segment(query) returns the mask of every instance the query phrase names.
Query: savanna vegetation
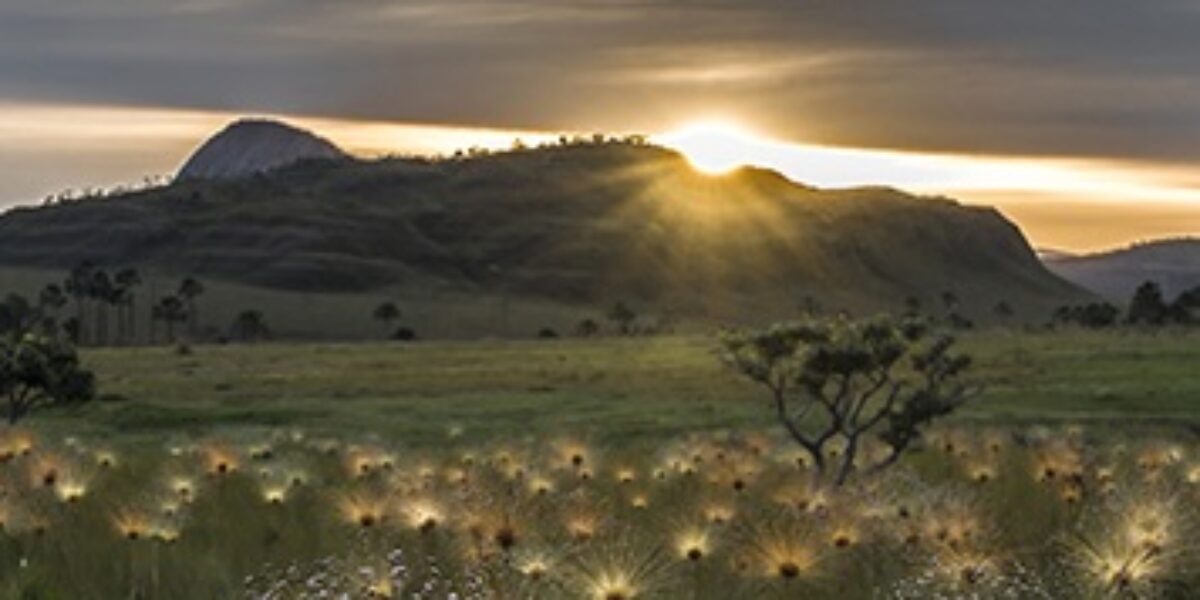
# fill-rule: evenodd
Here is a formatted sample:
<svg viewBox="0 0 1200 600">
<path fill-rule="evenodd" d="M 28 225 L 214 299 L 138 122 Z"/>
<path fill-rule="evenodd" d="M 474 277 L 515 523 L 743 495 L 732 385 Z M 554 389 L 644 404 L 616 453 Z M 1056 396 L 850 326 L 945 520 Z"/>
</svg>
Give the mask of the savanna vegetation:
<svg viewBox="0 0 1200 600">
<path fill-rule="evenodd" d="M 800 302 L 805 319 L 759 328 L 676 334 L 672 315 L 646 315 L 624 300 L 562 328 L 527 329 L 525 341 L 417 342 L 408 302 L 376 298 L 350 315 L 385 341 L 332 344 L 272 343 L 271 314 L 251 307 L 236 312 L 227 328 L 205 331 L 207 283 L 184 277 L 137 319 L 141 273 L 83 264 L 30 300 L 12 294 L 0 304 L 0 386 L 10 424 L 0 435 L 0 594 L 25 598 L 597 598 L 1189 598 L 1200 588 L 1200 419 L 1197 335 L 1190 292 L 1169 303 L 1148 283 L 1106 328 L 1059 319 L 1041 326 L 1018 325 L 1008 300 L 996 300 L 988 327 L 976 326 L 954 291 L 943 291 L 931 308 L 910 297 L 900 318 L 855 319 L 826 310 L 812 297 Z M 507 301 L 492 318 L 510 318 Z"/>
</svg>

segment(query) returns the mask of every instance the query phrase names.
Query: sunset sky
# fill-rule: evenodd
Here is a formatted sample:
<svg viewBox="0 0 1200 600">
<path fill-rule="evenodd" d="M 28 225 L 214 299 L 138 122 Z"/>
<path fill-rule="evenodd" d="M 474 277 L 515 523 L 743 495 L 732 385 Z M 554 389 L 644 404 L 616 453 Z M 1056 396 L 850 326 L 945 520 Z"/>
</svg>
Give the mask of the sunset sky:
<svg viewBox="0 0 1200 600">
<path fill-rule="evenodd" d="M 701 123 L 710 124 L 749 162 L 775 168 L 796 179 L 821 186 L 884 184 L 999 206 L 1038 246 L 1091 251 L 1154 237 L 1200 233 L 1200 4 L 1182 0 L 1008 0 L 1000 2 L 861 0 L 850 2 L 784 0 L 117 0 L 1 0 L 0 25 L 0 206 L 34 202 L 61 188 L 136 182 L 146 175 L 172 173 L 202 139 L 238 115 L 283 116 L 365 156 L 391 152 L 440 153 L 471 145 L 504 147 L 516 136 L 530 140 L 559 132 L 642 132 L 670 146 Z"/>
</svg>

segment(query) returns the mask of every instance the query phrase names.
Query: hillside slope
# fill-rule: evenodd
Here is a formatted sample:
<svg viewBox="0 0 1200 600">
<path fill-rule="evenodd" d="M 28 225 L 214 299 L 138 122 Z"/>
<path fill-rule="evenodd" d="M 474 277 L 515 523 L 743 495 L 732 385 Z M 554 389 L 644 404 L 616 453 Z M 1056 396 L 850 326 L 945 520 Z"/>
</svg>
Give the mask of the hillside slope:
<svg viewBox="0 0 1200 600">
<path fill-rule="evenodd" d="M 909 295 L 934 303 L 943 291 L 953 291 L 981 316 L 1000 300 L 1042 317 L 1051 306 L 1086 295 L 1045 270 L 1017 228 L 992 209 L 962 206 L 945 199 L 919 198 L 886 188 L 819 190 L 798 185 L 773 172 L 745 169 L 723 177 L 701 176 L 677 153 L 651 146 L 610 143 L 529 150 L 458 160 L 310 161 L 237 181 L 183 181 L 172 186 L 119 197 L 13 211 L 0 219 L 0 264 L 64 269 L 86 259 L 106 265 L 136 265 L 164 272 L 191 273 L 271 288 L 307 291 L 357 291 L 396 286 L 511 295 L 598 307 L 623 299 L 676 312 L 724 318 L 794 311 L 803 297 L 815 297 L 825 306 L 865 311 L 896 307 Z"/>
<path fill-rule="evenodd" d="M 1066 279 L 1115 301 L 1126 302 L 1138 285 L 1148 280 L 1157 281 L 1168 296 L 1174 296 L 1180 292 L 1200 285 L 1200 239 L 1179 239 L 1158 241 L 1137 245 L 1124 249 L 1092 255 L 1043 257 L 1044 262 L 1049 269 Z"/>
</svg>

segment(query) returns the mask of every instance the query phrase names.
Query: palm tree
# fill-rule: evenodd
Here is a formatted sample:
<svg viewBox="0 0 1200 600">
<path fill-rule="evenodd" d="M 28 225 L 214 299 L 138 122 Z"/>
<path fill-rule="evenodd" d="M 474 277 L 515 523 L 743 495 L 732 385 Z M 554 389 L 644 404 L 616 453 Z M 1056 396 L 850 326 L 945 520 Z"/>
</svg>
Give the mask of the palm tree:
<svg viewBox="0 0 1200 600">
<path fill-rule="evenodd" d="M 42 320 L 43 328 L 47 335 L 54 335 L 58 327 L 59 312 L 66 304 L 68 300 L 61 287 L 57 284 L 48 284 L 39 292 L 38 305 Z"/>
<path fill-rule="evenodd" d="M 198 325 L 198 310 L 196 304 L 196 298 L 204 293 L 204 286 L 196 279 L 192 277 L 187 277 L 181 283 L 178 292 L 178 296 L 182 299 L 186 306 L 186 320 L 188 324 L 188 330 L 189 336 L 195 338 L 197 333 Z"/>
<path fill-rule="evenodd" d="M 269 328 L 265 322 L 265 318 L 261 312 L 257 310 L 245 310 L 238 314 L 231 326 L 231 336 L 245 342 L 249 342 L 264 339 L 269 336 Z"/>
<path fill-rule="evenodd" d="M 373 318 L 383 323 L 386 330 L 385 337 L 390 337 L 393 331 L 392 324 L 401 317 L 401 312 L 394 303 L 389 301 L 381 304 L 373 311 Z"/>
<path fill-rule="evenodd" d="M 167 296 L 161 300 L 156 312 L 157 316 L 165 323 L 168 343 L 175 343 L 175 325 L 189 320 L 190 311 L 188 311 L 184 302 L 177 296 Z"/>
<path fill-rule="evenodd" d="M 123 339 L 127 342 L 132 343 L 136 342 L 136 297 L 135 288 L 141 285 L 142 281 L 139 271 L 135 268 L 124 268 L 115 275 L 115 281 L 122 291 L 120 305 L 124 312 Z"/>
<path fill-rule="evenodd" d="M 114 304 L 116 289 L 106 270 L 99 269 L 94 271 L 89 291 L 89 295 L 95 302 L 96 319 L 95 324 L 95 340 L 97 344 L 102 345 L 106 344 L 108 340 L 108 319 L 107 306 Z"/>
<path fill-rule="evenodd" d="M 87 343 L 85 322 L 86 314 L 86 302 L 89 296 L 92 283 L 94 265 L 89 261 L 83 261 L 71 270 L 63 285 L 64 292 L 74 300 L 76 307 L 75 321 L 79 330 L 77 343 Z"/>
</svg>

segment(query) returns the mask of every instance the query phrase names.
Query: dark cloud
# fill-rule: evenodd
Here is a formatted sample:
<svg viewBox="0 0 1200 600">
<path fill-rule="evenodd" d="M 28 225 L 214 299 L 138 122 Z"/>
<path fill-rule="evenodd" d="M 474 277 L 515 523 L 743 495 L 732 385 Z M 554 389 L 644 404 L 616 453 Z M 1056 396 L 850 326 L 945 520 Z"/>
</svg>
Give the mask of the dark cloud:
<svg viewBox="0 0 1200 600">
<path fill-rule="evenodd" d="M 983 2 L 956 0 L 507 0 L 54 0 L 6 0 L 0 7 L 0 99 L 169 106 L 554 129 L 655 129 L 691 113 L 729 112 L 781 137 L 833 143 L 926 150 L 1082 155 L 1182 161 L 1200 158 L 1200 15 L 1194 3 L 1174 0 L 1014 0 Z"/>
</svg>

